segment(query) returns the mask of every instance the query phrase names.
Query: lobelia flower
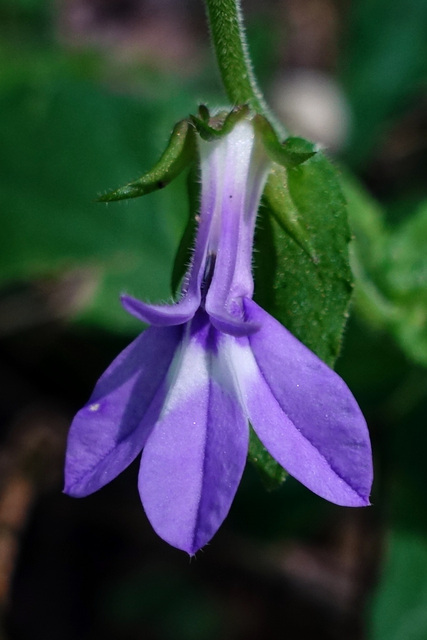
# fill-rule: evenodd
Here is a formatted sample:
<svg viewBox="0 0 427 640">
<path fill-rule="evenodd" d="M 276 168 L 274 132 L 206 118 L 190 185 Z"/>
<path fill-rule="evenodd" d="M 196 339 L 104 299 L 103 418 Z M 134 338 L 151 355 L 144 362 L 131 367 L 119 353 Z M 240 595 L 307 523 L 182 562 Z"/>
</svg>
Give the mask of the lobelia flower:
<svg viewBox="0 0 427 640">
<path fill-rule="evenodd" d="M 98 382 L 88 403 L 76 414 L 69 433 L 65 474 L 65 492 L 78 498 L 94 492 L 116 477 L 142 452 L 138 484 L 141 499 L 148 518 L 158 535 L 175 547 L 193 554 L 211 539 L 227 515 L 244 470 L 247 455 L 250 423 L 266 449 L 290 474 L 321 497 L 343 506 L 368 506 L 372 475 L 371 450 L 366 424 L 357 403 L 343 380 L 278 322 L 252 300 L 253 286 L 251 259 L 256 214 L 270 164 L 249 118 L 236 123 L 228 134 L 214 141 L 199 141 L 201 172 L 201 209 L 194 252 L 179 302 L 169 305 L 148 305 L 124 294 L 121 301 L 127 311 L 151 325 L 115 359 Z"/>
</svg>

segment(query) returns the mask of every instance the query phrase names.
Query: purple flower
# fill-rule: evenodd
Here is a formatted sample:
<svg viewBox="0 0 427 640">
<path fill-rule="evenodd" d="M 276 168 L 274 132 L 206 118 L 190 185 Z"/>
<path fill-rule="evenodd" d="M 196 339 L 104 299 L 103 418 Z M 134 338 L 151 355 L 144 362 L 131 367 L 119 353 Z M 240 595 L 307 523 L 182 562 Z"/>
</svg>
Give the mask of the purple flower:
<svg viewBox="0 0 427 640">
<path fill-rule="evenodd" d="M 151 326 L 118 356 L 98 382 L 87 405 L 76 414 L 69 434 L 65 475 L 65 492 L 72 496 L 84 497 L 110 482 L 142 452 L 138 489 L 147 515 L 155 531 L 171 545 L 193 554 L 210 540 L 227 516 L 243 472 L 248 453 L 249 420 L 266 449 L 288 472 L 314 492 L 338 505 L 367 506 L 372 479 L 371 451 L 366 424 L 357 403 L 342 379 L 280 324 L 254 302 L 251 261 L 254 226 L 260 199 L 270 164 L 248 118 L 237 123 L 230 133 L 212 142 L 200 141 L 202 191 L 200 219 L 192 262 L 184 283 L 180 301 L 170 305 L 148 305 L 126 295 L 121 298 L 125 309 Z"/>
</svg>

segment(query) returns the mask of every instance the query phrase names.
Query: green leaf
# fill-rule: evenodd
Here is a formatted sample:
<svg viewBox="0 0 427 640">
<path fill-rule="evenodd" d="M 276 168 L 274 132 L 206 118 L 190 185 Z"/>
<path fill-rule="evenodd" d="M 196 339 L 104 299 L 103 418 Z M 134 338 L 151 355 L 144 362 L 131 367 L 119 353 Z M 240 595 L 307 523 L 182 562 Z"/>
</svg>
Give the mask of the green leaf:
<svg viewBox="0 0 427 640">
<path fill-rule="evenodd" d="M 304 163 L 287 171 L 287 182 L 284 186 L 288 193 L 284 202 L 290 212 L 310 242 L 310 252 L 304 249 L 291 234 L 280 226 L 273 215 L 265 215 L 269 210 L 268 204 L 262 211 L 257 237 L 261 245 L 272 240 L 276 258 L 274 281 L 274 295 L 265 301 L 261 283 L 264 277 L 271 277 L 272 260 L 263 249 L 255 254 L 255 297 L 262 304 L 267 302 L 267 309 L 296 336 L 332 367 L 338 354 L 352 289 L 352 279 L 348 257 L 348 244 L 350 237 L 345 202 L 339 185 L 337 172 L 322 153 L 318 153 Z"/>
<path fill-rule="evenodd" d="M 352 288 L 352 282 L 348 259 L 348 244 L 350 236 L 345 203 L 334 168 L 322 154 L 318 153 L 296 167 L 288 170 L 276 164 L 269 178 L 264 195 L 264 203 L 261 208 L 256 236 L 255 269 L 255 299 L 303 342 L 332 367 L 338 354 Z M 262 473 L 264 482 L 270 488 L 280 485 L 286 476 L 284 470 L 251 435 L 250 459 Z"/>
<path fill-rule="evenodd" d="M 361 163 L 378 148 L 385 131 L 408 104 L 408 100 L 416 99 L 417 95 L 422 93 L 427 70 L 427 3 L 423 0 L 360 0 L 350 4 L 349 24 L 350 28 L 343 41 L 347 46 L 347 50 L 344 54 L 342 80 L 352 108 L 352 138 L 350 142 L 348 155 L 354 163 Z"/>
<path fill-rule="evenodd" d="M 399 315 L 393 325 L 394 332 L 401 345 L 414 361 L 427 366 L 427 201 L 421 207 L 392 233 L 387 248 L 387 253 L 384 266 L 386 279 L 386 293 L 400 311 Z"/>
<path fill-rule="evenodd" d="M 138 99 L 116 95 L 90 84 L 63 79 L 40 85 L 26 84 L 11 86 L 0 95 L 2 118 L 0 125 L 0 211 L 2 232 L 0 258 L 0 282 L 24 280 L 77 268 L 88 269 L 92 280 L 96 276 L 97 290 L 82 319 L 110 329 L 135 332 L 143 326 L 122 310 L 117 296 L 124 291 L 147 300 L 158 301 L 170 296 L 170 276 L 174 255 L 187 215 L 187 199 L 184 180 L 180 177 L 169 188 L 136 201 L 107 205 L 93 202 L 95 194 L 110 185 L 124 182 L 131 176 L 139 173 L 142 166 L 153 163 L 159 152 L 158 140 L 177 118 L 177 112 L 188 113 L 190 101 L 185 94 L 177 95 L 172 108 L 169 102 L 157 99 Z"/>
<path fill-rule="evenodd" d="M 411 359 L 418 364 L 427 365 L 427 203 L 423 203 L 419 209 L 398 226 L 392 229 L 385 224 L 384 215 L 377 203 L 365 193 L 357 181 L 346 174 L 343 183 L 349 206 L 350 221 L 355 237 L 351 254 L 351 262 L 356 279 L 355 296 L 355 307 L 363 319 L 375 328 L 385 330 L 392 334 L 400 346 Z"/>
<path fill-rule="evenodd" d="M 262 444 L 251 426 L 250 431 L 250 436 L 248 456 L 249 461 L 253 464 L 260 475 L 265 487 L 269 490 L 275 489 L 282 485 L 288 475 L 286 471 L 281 466 L 268 452 Z"/>
<path fill-rule="evenodd" d="M 384 292 L 384 288 L 381 284 L 384 280 L 384 262 L 389 233 L 381 207 L 365 190 L 355 177 L 346 172 L 341 173 L 341 183 L 348 205 L 349 221 L 355 240 L 350 244 L 350 258 L 352 270 L 355 277 L 355 285 L 354 306 L 359 313 L 373 328 L 384 329 L 395 320 L 398 310 Z"/>
<path fill-rule="evenodd" d="M 419 535 L 395 531 L 390 538 L 386 564 L 382 573 L 377 591 L 374 597 L 371 611 L 369 640 L 424 640 L 427 636 L 427 541 Z"/>
</svg>

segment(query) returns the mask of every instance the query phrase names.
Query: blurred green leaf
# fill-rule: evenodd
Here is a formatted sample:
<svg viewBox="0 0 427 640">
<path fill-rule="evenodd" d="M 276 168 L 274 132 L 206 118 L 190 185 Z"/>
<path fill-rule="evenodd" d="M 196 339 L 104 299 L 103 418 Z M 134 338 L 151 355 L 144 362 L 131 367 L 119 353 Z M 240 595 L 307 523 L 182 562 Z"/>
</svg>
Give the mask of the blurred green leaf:
<svg viewBox="0 0 427 640">
<path fill-rule="evenodd" d="M 362 0 L 351 3 L 351 12 L 349 18 L 349 29 L 346 35 L 347 50 L 344 54 L 344 67 L 342 77 L 354 115 L 352 135 L 348 155 L 352 162 L 361 163 L 374 150 L 386 126 L 389 126 L 392 117 L 398 114 L 420 91 L 427 73 L 427 3 L 423 0 Z"/>
<path fill-rule="evenodd" d="M 387 293 L 393 302 L 401 311 L 400 319 L 393 328 L 402 347 L 415 362 L 427 365 L 427 201 L 391 234 L 387 249 L 388 249 L 384 266 L 387 283 Z"/>
<path fill-rule="evenodd" d="M 151 165 L 157 158 L 178 115 L 188 111 L 187 96 L 178 93 L 173 104 L 161 99 L 139 99 L 116 95 L 86 83 L 69 80 L 33 85 L 29 82 L 7 87 L 0 96 L 0 141 L 2 152 L 0 163 L 0 202 L 3 245 L 0 254 L 0 281 L 28 279 L 77 267 L 87 268 L 99 278 L 97 292 L 84 317 L 89 321 L 116 329 L 136 329 L 138 325 L 120 308 L 117 295 L 125 290 L 139 297 L 158 301 L 170 295 L 169 283 L 174 253 L 186 219 L 187 200 L 184 179 L 177 180 L 167 189 L 136 202 L 110 205 L 95 203 L 96 194 L 107 188 L 122 183 Z"/>
<path fill-rule="evenodd" d="M 427 365 L 427 203 L 422 204 L 420 208 L 397 227 L 391 228 L 385 224 L 383 213 L 378 205 L 364 191 L 355 180 L 346 175 L 343 184 L 349 207 L 350 222 L 355 235 L 355 241 L 352 247 L 352 266 L 356 277 L 355 304 L 362 317 L 375 327 L 385 329 L 392 333 L 405 353 L 417 364 Z"/>
<path fill-rule="evenodd" d="M 427 541 L 422 537 L 409 533 L 396 531 L 391 535 L 386 562 L 372 606 L 370 621 L 370 627 L 369 640 L 424 640 L 427 636 Z"/>
<path fill-rule="evenodd" d="M 398 310 L 386 296 L 384 292 L 384 286 L 380 286 L 384 277 L 384 261 L 389 234 L 381 207 L 364 189 L 354 176 L 345 171 L 341 177 L 341 182 L 345 196 L 347 200 L 350 225 L 355 238 L 350 247 L 351 266 L 355 277 L 355 289 L 354 304 L 363 317 L 373 328 L 382 329 L 394 321 L 398 314 Z"/>
<path fill-rule="evenodd" d="M 258 231 L 258 247 L 265 246 L 255 257 L 256 299 L 303 342 L 329 364 L 333 364 L 338 354 L 352 288 L 352 281 L 348 258 L 348 243 L 350 238 L 345 202 L 341 192 L 336 171 L 322 153 L 317 154 L 302 164 L 287 171 L 287 198 L 300 226 L 310 239 L 312 250 L 311 255 L 283 230 L 272 216 L 264 215 L 268 208 L 263 209 Z M 261 284 L 274 278 L 274 292 L 264 292 Z M 267 245 L 273 241 L 276 257 L 273 262 Z"/>
</svg>

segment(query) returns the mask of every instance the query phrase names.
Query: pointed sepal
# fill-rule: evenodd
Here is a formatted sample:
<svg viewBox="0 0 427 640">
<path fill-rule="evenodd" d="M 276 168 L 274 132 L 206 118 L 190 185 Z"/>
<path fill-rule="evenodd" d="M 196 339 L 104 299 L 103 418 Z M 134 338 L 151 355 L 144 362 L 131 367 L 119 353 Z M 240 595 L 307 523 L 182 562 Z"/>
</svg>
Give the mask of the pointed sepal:
<svg viewBox="0 0 427 640">
<path fill-rule="evenodd" d="M 171 135 L 166 149 L 155 166 L 140 178 L 126 185 L 99 197 L 97 201 L 104 202 L 109 202 L 138 197 L 145 195 L 151 192 L 165 187 L 189 165 L 197 157 L 197 150 L 195 130 L 188 120 L 183 120 L 176 124 Z"/>
<path fill-rule="evenodd" d="M 264 191 L 264 198 L 267 208 L 281 227 L 305 252 L 316 263 L 316 256 L 310 240 L 310 234 L 306 227 L 303 226 L 300 216 L 289 191 L 288 184 L 287 171 L 284 167 L 273 163 L 273 167 L 269 175 Z"/>
<path fill-rule="evenodd" d="M 260 114 L 256 114 L 253 119 L 254 128 L 262 140 L 265 150 L 273 162 L 273 167 L 270 173 L 264 192 L 267 207 L 280 225 L 305 252 L 316 262 L 316 257 L 310 241 L 310 234 L 302 224 L 295 206 L 289 193 L 287 171 L 292 169 L 305 162 L 317 153 L 316 145 L 302 138 L 296 137 L 289 137 L 282 143 L 279 139 L 276 132 L 268 120 Z"/>
<path fill-rule="evenodd" d="M 253 117 L 253 124 L 256 131 L 261 137 L 266 151 L 272 160 L 279 165 L 289 168 L 295 167 L 304 162 L 317 153 L 316 145 L 300 137 L 289 137 L 282 143 L 279 139 L 269 120 L 258 114 Z"/>
<path fill-rule="evenodd" d="M 248 105 L 241 105 L 234 107 L 230 112 L 222 111 L 211 117 L 208 108 L 204 105 L 200 105 L 199 109 L 198 116 L 189 116 L 201 138 L 207 141 L 218 139 L 229 133 L 234 128 L 235 124 L 243 119 L 248 117 L 250 113 L 250 109 Z"/>
</svg>

